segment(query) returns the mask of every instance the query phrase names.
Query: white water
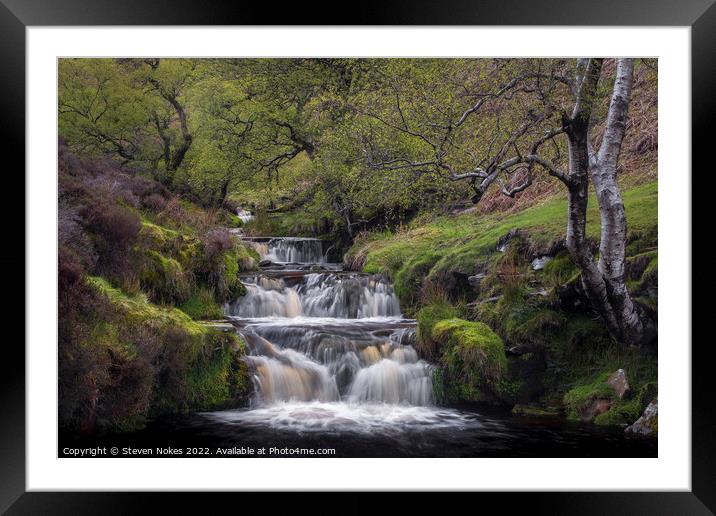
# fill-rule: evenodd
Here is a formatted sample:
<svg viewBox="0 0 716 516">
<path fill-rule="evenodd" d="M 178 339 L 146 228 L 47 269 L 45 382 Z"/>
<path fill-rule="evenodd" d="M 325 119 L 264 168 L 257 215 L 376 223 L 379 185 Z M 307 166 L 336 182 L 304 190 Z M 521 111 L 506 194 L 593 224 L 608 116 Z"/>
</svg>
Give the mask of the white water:
<svg viewBox="0 0 716 516">
<path fill-rule="evenodd" d="M 255 217 L 250 211 L 243 209 L 237 209 L 237 215 L 241 221 L 245 224 L 250 221 L 254 219 Z"/>
<path fill-rule="evenodd" d="M 276 237 L 278 238 L 272 238 L 267 242 L 249 242 L 257 251 L 261 256 L 262 259 L 277 263 L 310 264 L 321 264 L 325 263 L 322 244 L 320 240 L 312 238 Z"/>
<path fill-rule="evenodd" d="M 247 411 L 224 411 L 207 414 L 209 418 L 223 423 L 253 426 L 259 429 L 266 427 L 277 430 L 285 430 L 303 433 L 353 433 L 371 435 L 382 435 L 400 432 L 404 430 L 432 430 L 446 428 L 478 428 L 483 425 L 473 416 L 450 409 L 402 404 L 375 404 L 340 402 L 280 402 Z"/>
<path fill-rule="evenodd" d="M 236 318 L 248 349 L 246 360 L 251 370 L 255 392 L 251 409 L 213 413 L 209 416 L 222 421 L 305 431 L 324 430 L 360 432 L 390 427 L 394 429 L 412 425 L 460 425 L 462 420 L 459 413 L 435 408 L 432 383 L 433 367 L 419 358 L 412 344 L 415 338 L 415 322 L 403 318 L 392 285 L 383 278 L 353 273 L 299 273 L 289 272 L 280 277 L 259 274 L 242 279 L 247 287 L 246 295 L 224 306 L 227 315 Z M 265 259 L 277 258 L 284 262 L 321 263 L 321 242 L 311 239 L 274 239 L 254 245 Z"/>
<path fill-rule="evenodd" d="M 244 318 L 277 317 L 287 317 L 291 318 L 300 316 L 354 319 L 377 317 L 400 317 L 400 307 L 391 285 L 379 278 L 361 275 L 352 275 L 325 273 L 305 274 L 298 284 L 289 287 L 283 279 L 262 276 L 244 279 L 247 291 L 245 295 L 229 305 L 227 311 L 229 315 Z"/>
</svg>

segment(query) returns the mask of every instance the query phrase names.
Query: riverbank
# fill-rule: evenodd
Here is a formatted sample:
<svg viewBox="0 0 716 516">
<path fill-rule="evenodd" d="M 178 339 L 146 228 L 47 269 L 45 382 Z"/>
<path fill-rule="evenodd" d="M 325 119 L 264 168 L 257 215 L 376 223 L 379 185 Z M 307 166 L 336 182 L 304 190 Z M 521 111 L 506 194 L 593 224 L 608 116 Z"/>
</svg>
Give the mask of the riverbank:
<svg viewBox="0 0 716 516">
<path fill-rule="evenodd" d="M 657 383 L 656 333 L 651 344 L 640 349 L 621 347 L 613 342 L 582 291 L 578 273 L 563 245 L 567 200 L 557 197 L 516 213 L 483 215 L 468 213 L 415 221 L 402 231 L 390 233 L 367 233 L 359 237 L 345 256 L 345 267 L 392 278 L 403 311 L 418 319 L 418 352 L 441 366 L 443 394 L 448 401 L 484 401 L 516 407 L 516 412 L 558 412 L 574 419 L 624 427 L 635 422 L 652 400 L 656 399 Z M 627 273 L 630 292 L 640 307 L 656 320 L 658 291 L 657 183 L 647 183 L 623 191 L 629 230 L 627 237 Z M 599 218 L 592 198 L 587 233 L 596 250 L 599 228 Z M 618 370 L 625 371 L 628 391 L 614 390 L 606 381 Z"/>
</svg>

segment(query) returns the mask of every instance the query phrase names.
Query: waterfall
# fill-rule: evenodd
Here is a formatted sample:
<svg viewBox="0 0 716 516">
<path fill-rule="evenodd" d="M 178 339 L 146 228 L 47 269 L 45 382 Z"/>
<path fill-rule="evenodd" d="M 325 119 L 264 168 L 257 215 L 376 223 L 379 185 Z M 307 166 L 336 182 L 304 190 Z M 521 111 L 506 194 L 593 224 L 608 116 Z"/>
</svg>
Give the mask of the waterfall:
<svg viewBox="0 0 716 516">
<path fill-rule="evenodd" d="M 238 210 L 237 208 L 237 215 L 241 221 L 245 224 L 250 221 L 254 219 L 255 217 L 250 211 L 243 209 L 239 208 Z"/>
<path fill-rule="evenodd" d="M 419 358 L 413 346 L 415 339 L 415 322 L 403 318 L 393 287 L 384 277 L 357 273 L 329 272 L 314 273 L 293 270 L 263 273 L 241 278 L 247 289 L 245 295 L 224 306 L 227 315 L 235 318 L 248 349 L 245 359 L 252 373 L 255 392 L 253 404 L 254 410 L 283 404 L 310 403 L 327 404 L 336 403 L 354 406 L 388 405 L 424 407 L 433 406 L 432 366 Z M 321 242 L 315 239 L 277 238 L 250 241 L 264 259 L 288 263 L 319 264 L 323 259 Z M 296 414 L 314 414 L 302 410 Z"/>
<path fill-rule="evenodd" d="M 291 237 L 277 238 L 270 238 L 267 242 L 253 241 L 248 241 L 256 250 L 260 254 L 262 259 L 277 263 L 320 264 L 325 263 L 323 252 L 323 245 L 320 240 L 312 238 L 303 238 Z"/>
<path fill-rule="evenodd" d="M 282 278 L 269 278 L 262 276 L 243 279 L 247 289 L 246 294 L 229 305 L 227 310 L 229 315 L 244 318 L 271 317 L 323 317 L 353 319 L 377 317 L 400 317 L 399 303 L 391 285 L 379 277 L 354 274 L 315 273 L 303 275 L 298 284 L 289 287 Z"/>
</svg>

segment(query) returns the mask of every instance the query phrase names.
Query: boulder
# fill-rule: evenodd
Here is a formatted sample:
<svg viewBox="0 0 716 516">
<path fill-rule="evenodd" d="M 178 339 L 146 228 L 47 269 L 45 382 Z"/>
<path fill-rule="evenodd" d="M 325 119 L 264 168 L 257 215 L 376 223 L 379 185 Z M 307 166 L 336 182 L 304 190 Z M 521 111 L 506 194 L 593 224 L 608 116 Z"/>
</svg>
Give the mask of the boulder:
<svg viewBox="0 0 716 516">
<path fill-rule="evenodd" d="M 579 414 L 580 419 L 584 421 L 591 421 L 597 416 L 608 411 L 612 405 L 612 401 L 608 399 L 595 399 L 586 407 L 582 410 Z"/>
<path fill-rule="evenodd" d="M 625 433 L 640 436 L 655 436 L 658 431 L 658 400 L 654 399 L 649 404 L 644 411 L 643 415 L 635 422 L 626 428 Z"/>
<path fill-rule="evenodd" d="M 531 265 L 532 269 L 536 271 L 544 269 L 546 264 L 554 258 L 550 256 L 541 256 L 535 258 L 531 261 Z"/>
<path fill-rule="evenodd" d="M 486 276 L 486 274 L 482 273 L 480 274 L 476 274 L 468 277 L 467 280 L 470 285 L 475 288 L 479 288 L 482 281 Z"/>
<path fill-rule="evenodd" d="M 623 399 L 627 395 L 630 393 L 630 387 L 627 378 L 626 371 L 623 369 L 618 369 L 607 379 L 606 383 L 612 387 L 616 393 L 619 399 Z"/>
<path fill-rule="evenodd" d="M 510 242 L 516 238 L 520 239 L 524 238 L 524 234 L 521 230 L 517 229 L 513 229 L 498 239 L 496 246 L 496 250 L 500 252 L 506 252 Z"/>
</svg>

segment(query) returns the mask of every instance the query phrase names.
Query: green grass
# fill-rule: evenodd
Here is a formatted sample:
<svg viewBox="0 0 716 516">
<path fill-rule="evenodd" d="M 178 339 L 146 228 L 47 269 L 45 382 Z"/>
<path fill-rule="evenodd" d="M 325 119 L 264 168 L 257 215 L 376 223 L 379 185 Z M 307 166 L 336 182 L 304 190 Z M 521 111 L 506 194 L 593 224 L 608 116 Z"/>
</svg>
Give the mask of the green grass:
<svg viewBox="0 0 716 516">
<path fill-rule="evenodd" d="M 205 288 L 197 288 L 187 301 L 180 306 L 181 310 L 192 318 L 198 320 L 222 319 L 224 316 L 222 309 L 216 301 L 213 293 L 209 290 Z"/>
<path fill-rule="evenodd" d="M 131 296 L 112 286 L 102 277 L 88 277 L 87 282 L 99 292 L 107 297 L 112 306 L 120 313 L 128 324 L 139 325 L 147 325 L 156 329 L 172 327 L 180 329 L 190 335 L 195 336 L 203 334 L 208 330 L 200 324 L 195 322 L 186 314 L 177 308 L 163 307 L 150 303 L 145 294 L 139 294 Z"/>
<path fill-rule="evenodd" d="M 497 213 L 488 215 L 468 214 L 457 216 L 443 216 L 425 224 L 394 233 L 387 232 L 370 234 L 366 239 L 357 242 L 349 252 L 349 260 L 357 256 L 362 257 L 364 273 L 386 273 L 395 278 L 402 269 L 414 267 L 416 263 L 425 263 L 428 257 L 440 256 L 431 270 L 465 268 L 469 273 L 476 263 L 484 261 L 495 249 L 498 239 L 513 229 L 520 229 L 528 235 L 528 244 L 534 248 L 541 248 L 565 237 L 567 218 L 567 205 L 565 197 L 556 197 L 517 213 L 506 215 Z M 656 237 L 657 211 L 657 182 L 652 182 L 622 192 L 630 235 Z M 587 233 L 589 237 L 597 240 L 599 236 L 599 218 L 596 200 L 592 194 L 589 203 Z"/>
</svg>

